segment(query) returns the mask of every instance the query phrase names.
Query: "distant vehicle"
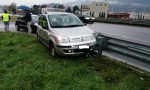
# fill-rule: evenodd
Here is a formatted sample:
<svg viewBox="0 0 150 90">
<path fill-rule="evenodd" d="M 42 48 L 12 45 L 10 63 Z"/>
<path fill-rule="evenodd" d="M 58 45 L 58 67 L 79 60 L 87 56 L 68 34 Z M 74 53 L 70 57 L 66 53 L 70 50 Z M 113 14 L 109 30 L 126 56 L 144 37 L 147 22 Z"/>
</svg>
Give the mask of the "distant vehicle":
<svg viewBox="0 0 150 90">
<path fill-rule="evenodd" d="M 94 23 L 92 22 L 96 19 L 95 18 L 87 15 L 83 15 L 79 14 L 80 15 L 77 15 L 82 22 L 85 23 Z"/>
<path fill-rule="evenodd" d="M 37 26 L 37 38 L 38 42 L 41 42 L 48 47 L 50 52 L 51 56 L 55 56 L 59 55 L 63 56 L 72 55 L 86 55 L 92 52 L 93 52 L 93 48 L 96 43 L 95 34 L 95 32 L 87 27 L 88 26 L 85 26 L 79 18 L 73 14 L 69 13 L 61 12 L 53 12 L 46 14 L 42 14 L 39 18 L 39 22 Z"/>
<path fill-rule="evenodd" d="M 28 31 L 27 24 L 27 22 L 25 20 L 24 15 L 16 15 L 17 17 L 15 24 L 16 28 L 17 31 L 21 31 L 19 30 L 23 29 L 27 31 Z M 32 29 L 31 33 L 36 33 L 37 29 L 37 27 L 33 24 L 38 23 L 38 17 L 39 19 L 38 15 L 33 15 L 32 13 L 31 17 L 32 15 L 31 28 Z"/>
<path fill-rule="evenodd" d="M 20 17 L 24 15 L 19 14 L 15 14 L 16 17 Z"/>
</svg>

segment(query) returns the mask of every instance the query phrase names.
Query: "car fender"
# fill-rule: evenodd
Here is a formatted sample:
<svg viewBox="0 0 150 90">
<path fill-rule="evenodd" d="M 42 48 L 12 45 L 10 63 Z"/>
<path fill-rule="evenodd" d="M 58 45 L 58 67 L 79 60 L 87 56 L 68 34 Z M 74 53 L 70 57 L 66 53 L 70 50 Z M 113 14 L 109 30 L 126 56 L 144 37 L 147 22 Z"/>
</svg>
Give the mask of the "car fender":
<svg viewBox="0 0 150 90">
<path fill-rule="evenodd" d="M 56 40 L 56 36 L 52 33 L 49 32 L 48 34 L 49 36 L 48 40 L 54 44 L 55 47 L 57 43 Z"/>
</svg>

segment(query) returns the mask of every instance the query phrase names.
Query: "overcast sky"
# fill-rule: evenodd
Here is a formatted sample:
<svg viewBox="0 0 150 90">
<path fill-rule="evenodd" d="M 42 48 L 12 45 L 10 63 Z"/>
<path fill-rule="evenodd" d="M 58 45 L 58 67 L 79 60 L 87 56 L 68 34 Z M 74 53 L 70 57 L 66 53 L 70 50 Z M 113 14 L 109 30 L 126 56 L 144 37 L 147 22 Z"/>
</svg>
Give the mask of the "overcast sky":
<svg viewBox="0 0 150 90">
<path fill-rule="evenodd" d="M 0 5 L 10 5 L 12 2 L 17 4 L 17 6 L 22 5 L 26 5 L 31 6 L 35 4 L 43 4 L 56 3 L 61 3 L 62 4 L 68 2 L 77 1 L 75 0 L 0 0 Z"/>
</svg>

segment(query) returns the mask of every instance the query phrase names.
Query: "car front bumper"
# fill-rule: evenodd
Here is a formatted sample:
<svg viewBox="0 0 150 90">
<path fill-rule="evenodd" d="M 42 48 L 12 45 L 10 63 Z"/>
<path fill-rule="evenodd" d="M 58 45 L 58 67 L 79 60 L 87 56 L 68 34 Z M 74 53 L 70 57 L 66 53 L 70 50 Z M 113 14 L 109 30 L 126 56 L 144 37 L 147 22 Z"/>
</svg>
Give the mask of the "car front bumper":
<svg viewBox="0 0 150 90">
<path fill-rule="evenodd" d="M 59 45 L 55 46 L 57 54 L 64 56 L 69 56 L 80 55 L 84 55 L 85 53 L 89 53 L 93 51 L 96 44 L 95 40 L 94 42 L 87 43 L 81 44 L 67 45 Z"/>
</svg>

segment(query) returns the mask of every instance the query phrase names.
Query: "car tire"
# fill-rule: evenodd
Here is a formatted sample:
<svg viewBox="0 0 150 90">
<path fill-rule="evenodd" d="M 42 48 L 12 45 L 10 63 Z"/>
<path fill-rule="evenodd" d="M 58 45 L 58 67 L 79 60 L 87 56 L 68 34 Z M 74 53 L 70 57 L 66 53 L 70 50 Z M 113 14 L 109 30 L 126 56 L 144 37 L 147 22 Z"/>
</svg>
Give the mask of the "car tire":
<svg viewBox="0 0 150 90">
<path fill-rule="evenodd" d="M 54 46 L 54 44 L 50 43 L 49 46 L 49 51 L 51 56 L 56 57 L 57 55 L 56 50 Z"/>
<path fill-rule="evenodd" d="M 31 26 L 32 31 L 31 32 L 31 33 L 35 33 L 36 35 L 37 31 L 37 27 L 35 26 Z"/>
<path fill-rule="evenodd" d="M 29 33 L 29 30 L 27 26 L 25 29 L 25 32 Z"/>
<path fill-rule="evenodd" d="M 20 29 L 19 25 L 15 25 L 16 29 L 16 31 L 20 31 Z"/>
</svg>

